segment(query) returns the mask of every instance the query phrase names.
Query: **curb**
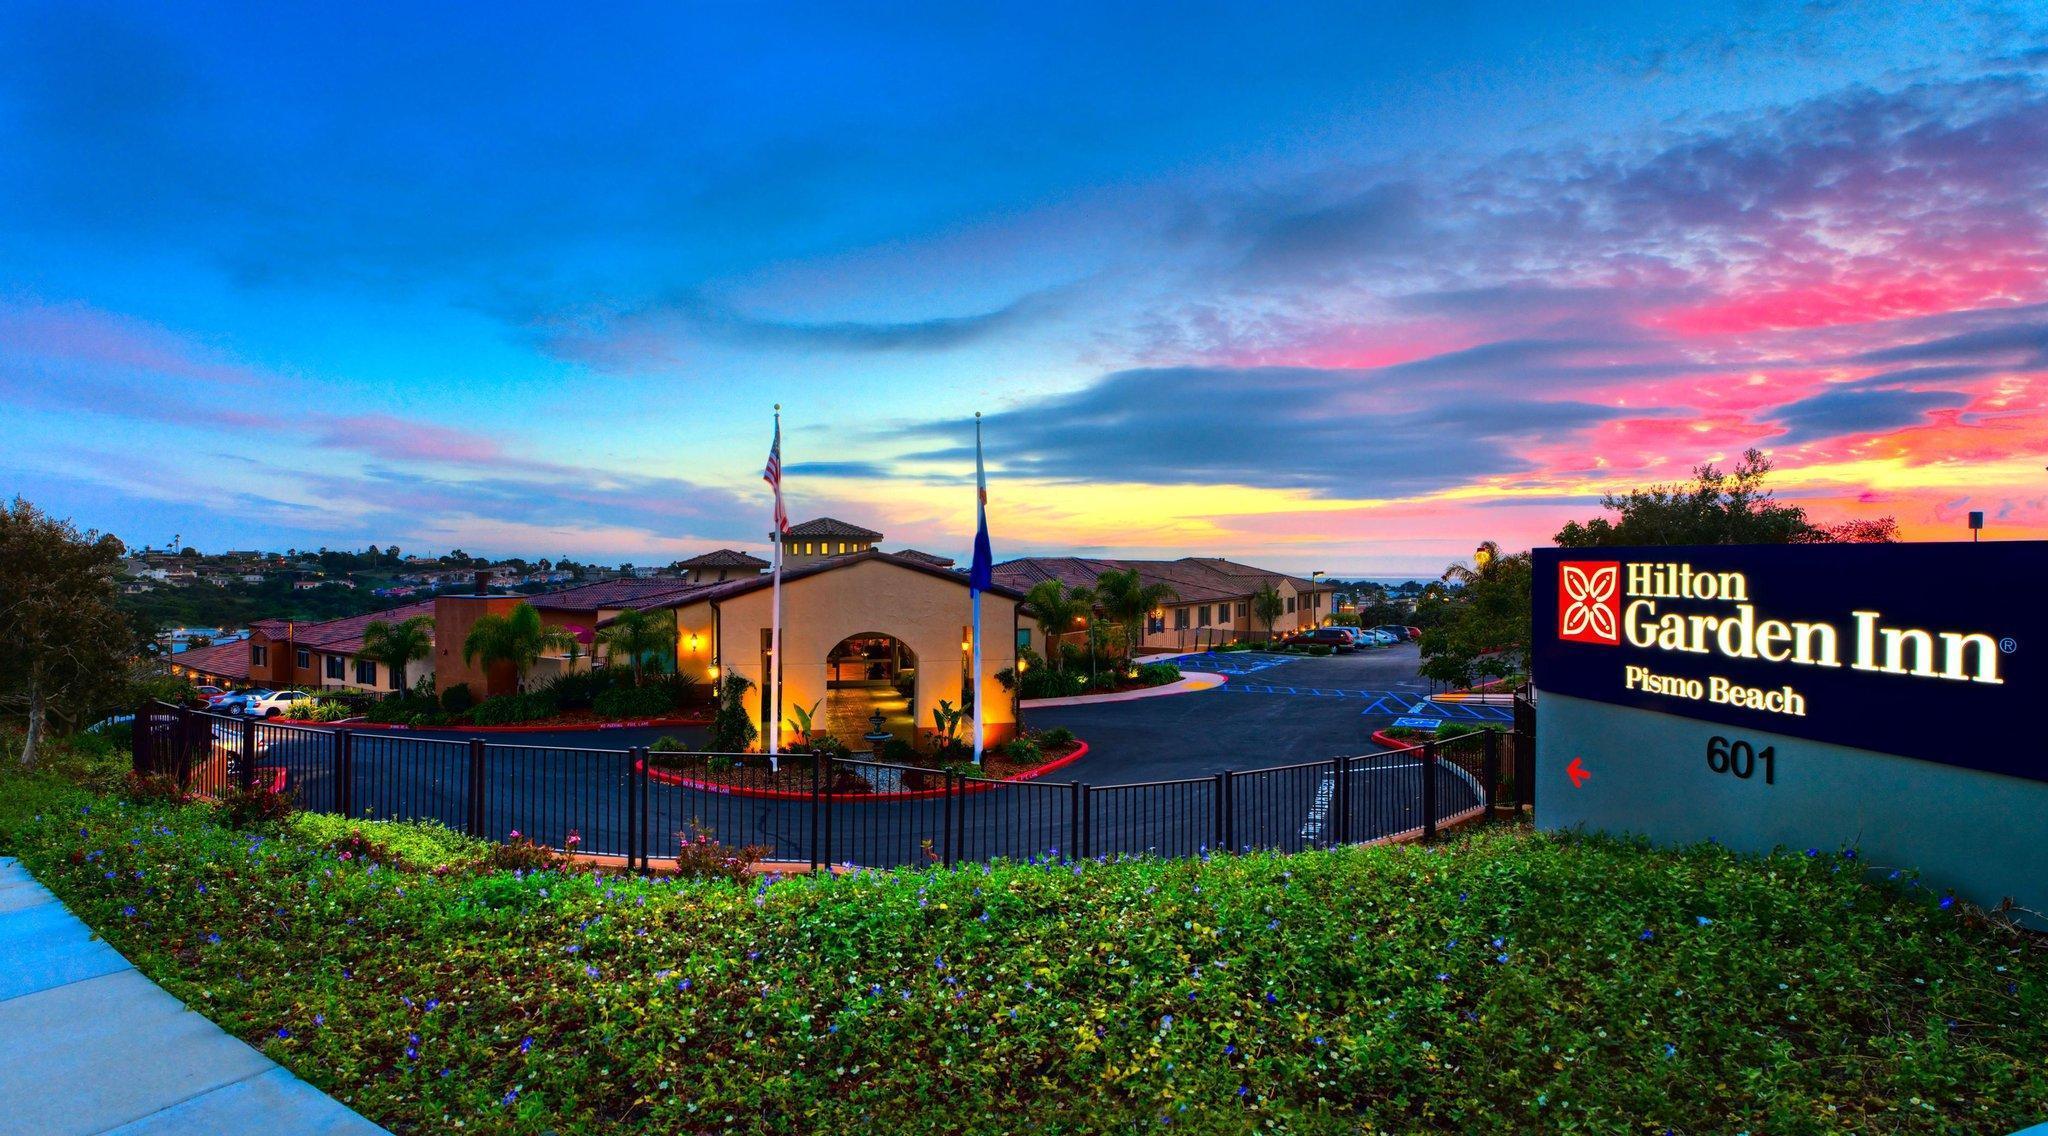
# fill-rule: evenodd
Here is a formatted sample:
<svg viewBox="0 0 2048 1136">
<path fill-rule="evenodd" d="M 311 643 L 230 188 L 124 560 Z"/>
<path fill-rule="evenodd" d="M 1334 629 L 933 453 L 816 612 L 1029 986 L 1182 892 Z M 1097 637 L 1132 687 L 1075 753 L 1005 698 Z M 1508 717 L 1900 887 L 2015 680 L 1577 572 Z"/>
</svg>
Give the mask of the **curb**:
<svg viewBox="0 0 2048 1136">
<path fill-rule="evenodd" d="M 1213 689 L 1228 680 L 1229 676 L 1210 672 L 1195 672 L 1184 676 L 1176 682 L 1154 687 L 1100 694 L 1070 696 L 1019 701 L 1019 710 L 1116 702 Z"/>
<path fill-rule="evenodd" d="M 755 799 L 784 800 L 811 800 L 815 794 L 809 792 L 757 789 L 699 781 L 674 772 L 649 766 L 646 774 L 650 780 L 717 795 Z M 1002 779 L 967 779 L 962 782 L 958 794 L 986 792 L 1006 784 L 1031 781 L 1072 764 L 1088 754 L 1090 747 L 1085 741 L 1077 741 L 1076 748 L 1070 753 L 1019 775 Z M 937 799 L 947 795 L 946 789 L 877 793 L 831 794 L 836 800 L 856 802 Z"/>
</svg>

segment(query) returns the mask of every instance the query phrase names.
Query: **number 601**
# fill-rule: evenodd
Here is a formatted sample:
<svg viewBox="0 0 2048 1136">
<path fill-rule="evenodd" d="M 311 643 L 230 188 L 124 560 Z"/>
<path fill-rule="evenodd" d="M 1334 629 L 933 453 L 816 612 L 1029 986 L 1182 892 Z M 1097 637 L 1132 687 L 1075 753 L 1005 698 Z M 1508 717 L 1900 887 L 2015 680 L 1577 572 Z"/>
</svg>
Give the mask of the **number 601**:
<svg viewBox="0 0 2048 1136">
<path fill-rule="evenodd" d="M 1760 762 L 1763 772 L 1765 784 L 1774 784 L 1774 747 L 1768 746 L 1759 751 L 1748 742 L 1741 740 L 1732 741 L 1720 736 L 1713 736 L 1707 742 L 1707 763 L 1711 771 L 1718 773 L 1729 773 L 1740 779 L 1748 779 L 1754 775 Z"/>
</svg>

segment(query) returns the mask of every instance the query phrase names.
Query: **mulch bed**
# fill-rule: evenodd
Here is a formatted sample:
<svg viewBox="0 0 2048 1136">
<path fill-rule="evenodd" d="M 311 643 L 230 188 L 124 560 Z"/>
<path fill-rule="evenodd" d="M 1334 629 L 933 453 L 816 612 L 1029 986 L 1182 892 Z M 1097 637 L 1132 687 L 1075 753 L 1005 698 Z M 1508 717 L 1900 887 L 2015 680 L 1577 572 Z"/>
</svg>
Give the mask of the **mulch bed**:
<svg viewBox="0 0 2048 1136">
<path fill-rule="evenodd" d="M 670 772 L 692 781 L 746 791 L 809 794 L 813 791 L 812 761 L 808 753 L 783 753 L 778 771 L 770 772 L 767 754 L 749 754 L 736 765 L 701 755 L 679 754 L 656 754 L 650 759 L 653 770 Z M 836 766 L 833 794 L 901 791 L 906 792 L 932 791 L 944 788 L 945 771 L 935 767 L 902 768 L 900 786 L 876 786 L 877 771 L 866 766 Z M 990 749 L 984 752 L 982 781 L 1027 778 L 1083 750 L 1086 744 L 1078 740 L 1066 746 L 1046 752 L 1040 761 L 1016 762 Z M 847 761 L 872 761 L 868 755 L 854 754 Z"/>
</svg>

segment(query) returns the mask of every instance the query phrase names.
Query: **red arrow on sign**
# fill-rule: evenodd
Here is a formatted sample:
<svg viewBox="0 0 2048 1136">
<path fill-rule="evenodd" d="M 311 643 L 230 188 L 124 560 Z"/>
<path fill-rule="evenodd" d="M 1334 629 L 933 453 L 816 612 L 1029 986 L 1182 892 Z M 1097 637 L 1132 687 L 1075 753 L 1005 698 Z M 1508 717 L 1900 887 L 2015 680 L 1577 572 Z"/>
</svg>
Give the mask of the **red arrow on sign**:
<svg viewBox="0 0 2048 1136">
<path fill-rule="evenodd" d="M 1579 757 L 1575 756 L 1567 768 L 1567 772 L 1575 788 L 1580 787 L 1585 780 L 1590 777 L 1590 771 L 1584 768 Z"/>
</svg>

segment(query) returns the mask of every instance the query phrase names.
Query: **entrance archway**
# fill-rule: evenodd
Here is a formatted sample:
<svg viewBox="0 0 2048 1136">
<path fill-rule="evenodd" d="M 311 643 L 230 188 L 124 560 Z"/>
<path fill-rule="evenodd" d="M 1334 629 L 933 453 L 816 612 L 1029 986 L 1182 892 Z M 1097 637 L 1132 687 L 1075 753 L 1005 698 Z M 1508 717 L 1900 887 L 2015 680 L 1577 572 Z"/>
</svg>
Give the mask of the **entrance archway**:
<svg viewBox="0 0 2048 1136">
<path fill-rule="evenodd" d="M 903 740 L 915 744 L 918 718 L 917 693 L 918 664 L 916 654 L 898 638 L 879 632 L 862 632 L 842 640 L 828 652 L 826 663 L 826 694 L 819 715 L 819 731 L 830 734 L 858 753 L 869 749 L 863 738 L 873 727 L 872 716 L 879 711 L 883 716 L 883 728 Z"/>
</svg>

